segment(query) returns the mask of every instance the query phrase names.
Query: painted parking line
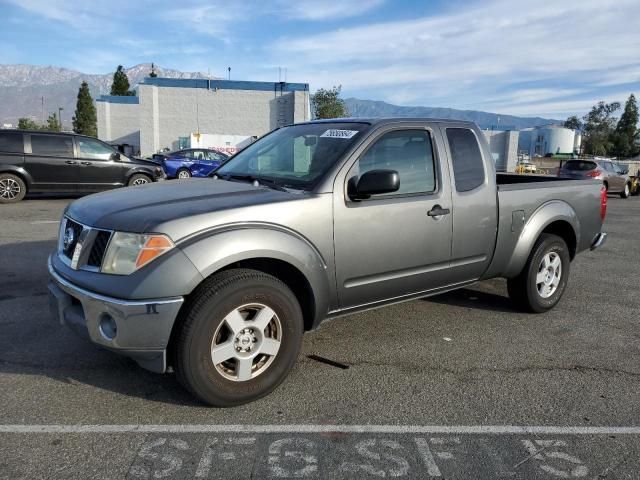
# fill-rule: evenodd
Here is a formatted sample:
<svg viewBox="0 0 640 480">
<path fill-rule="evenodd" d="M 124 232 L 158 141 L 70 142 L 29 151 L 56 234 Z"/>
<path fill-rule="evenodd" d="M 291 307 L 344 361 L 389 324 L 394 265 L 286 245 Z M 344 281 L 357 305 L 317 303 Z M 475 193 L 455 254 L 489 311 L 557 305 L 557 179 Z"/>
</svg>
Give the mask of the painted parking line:
<svg viewBox="0 0 640 480">
<path fill-rule="evenodd" d="M 329 433 L 362 434 L 366 433 L 379 434 L 447 434 L 474 435 L 478 434 L 513 435 L 535 434 L 546 435 L 640 435 L 640 426 L 514 426 L 508 425 L 430 426 L 404 425 L 349 425 L 305 424 L 265 425 L 183 424 L 76 425 L 50 424 L 30 425 L 26 424 L 0 424 L 0 433 L 129 433 L 295 433 Z"/>
</svg>

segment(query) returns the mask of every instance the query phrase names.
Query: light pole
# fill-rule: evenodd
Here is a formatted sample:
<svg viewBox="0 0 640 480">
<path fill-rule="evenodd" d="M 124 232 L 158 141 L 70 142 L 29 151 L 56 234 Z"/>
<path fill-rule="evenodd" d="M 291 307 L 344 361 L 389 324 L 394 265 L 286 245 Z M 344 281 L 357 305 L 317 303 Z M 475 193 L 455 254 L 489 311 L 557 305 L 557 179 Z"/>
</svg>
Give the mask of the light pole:
<svg viewBox="0 0 640 480">
<path fill-rule="evenodd" d="M 62 125 L 62 120 L 61 113 L 64 109 L 63 107 L 59 107 L 58 110 L 58 118 L 60 130 L 61 131 L 63 130 Z"/>
</svg>

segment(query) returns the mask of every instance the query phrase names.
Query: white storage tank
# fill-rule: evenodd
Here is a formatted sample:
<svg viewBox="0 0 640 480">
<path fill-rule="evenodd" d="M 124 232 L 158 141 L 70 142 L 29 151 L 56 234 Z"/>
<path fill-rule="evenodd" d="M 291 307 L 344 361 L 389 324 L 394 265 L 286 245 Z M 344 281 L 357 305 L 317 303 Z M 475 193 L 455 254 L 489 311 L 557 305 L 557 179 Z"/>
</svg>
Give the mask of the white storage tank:
<svg viewBox="0 0 640 480">
<path fill-rule="evenodd" d="M 538 128 L 534 133 L 535 152 L 541 155 L 563 153 L 571 153 L 574 151 L 575 139 L 575 131 L 561 126 L 554 125 L 550 125 Z"/>
</svg>

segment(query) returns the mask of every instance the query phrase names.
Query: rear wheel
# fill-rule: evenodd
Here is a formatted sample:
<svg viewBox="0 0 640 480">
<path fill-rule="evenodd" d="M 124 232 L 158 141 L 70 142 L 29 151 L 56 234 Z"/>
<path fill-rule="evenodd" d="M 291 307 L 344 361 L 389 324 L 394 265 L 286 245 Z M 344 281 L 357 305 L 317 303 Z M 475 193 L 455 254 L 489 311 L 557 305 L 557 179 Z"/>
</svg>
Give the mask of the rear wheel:
<svg viewBox="0 0 640 480">
<path fill-rule="evenodd" d="M 186 179 L 191 177 L 192 175 L 190 171 L 187 169 L 183 168 L 177 171 L 177 178 L 180 179 Z"/>
<path fill-rule="evenodd" d="M 623 190 L 620 194 L 621 198 L 625 199 L 629 197 L 630 195 L 631 188 L 629 183 L 626 183 Z"/>
<path fill-rule="evenodd" d="M 521 273 L 516 277 L 508 280 L 507 284 L 509 296 L 517 307 L 527 312 L 541 313 L 551 309 L 558 303 L 566 287 L 570 269 L 570 257 L 566 243 L 561 237 L 550 234 L 541 234 L 536 242 L 528 260 Z"/>
<path fill-rule="evenodd" d="M 25 183 L 20 177 L 12 174 L 5 173 L 0 175 L 0 203 L 13 203 L 21 201 L 25 197 L 27 190 Z"/>
<path fill-rule="evenodd" d="M 143 174 L 135 174 L 129 179 L 128 184 L 128 186 L 138 186 L 147 184 L 152 183 L 152 179 L 148 176 Z"/>
<path fill-rule="evenodd" d="M 179 382 L 202 401 L 213 406 L 225 407 L 238 405 L 252 401 L 268 394 L 282 382 L 296 361 L 303 333 L 303 321 L 301 309 L 295 296 L 286 285 L 275 277 L 256 271 L 244 269 L 235 269 L 221 272 L 208 279 L 196 292 L 186 309 L 184 322 L 176 337 L 175 356 L 175 368 Z"/>
</svg>

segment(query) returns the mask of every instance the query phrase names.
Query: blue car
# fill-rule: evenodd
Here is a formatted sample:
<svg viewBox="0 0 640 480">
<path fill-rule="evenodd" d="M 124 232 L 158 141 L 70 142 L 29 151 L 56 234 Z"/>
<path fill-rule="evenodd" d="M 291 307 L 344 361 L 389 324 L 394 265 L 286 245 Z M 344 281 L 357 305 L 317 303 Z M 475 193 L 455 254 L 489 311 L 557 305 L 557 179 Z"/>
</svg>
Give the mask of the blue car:
<svg viewBox="0 0 640 480">
<path fill-rule="evenodd" d="M 177 151 L 169 154 L 165 154 L 162 160 L 163 168 L 168 178 L 175 178 L 184 179 L 192 177 L 205 177 L 212 171 L 223 163 L 230 157 L 223 153 L 214 150 L 206 149 L 197 149 L 193 148 Z"/>
</svg>

